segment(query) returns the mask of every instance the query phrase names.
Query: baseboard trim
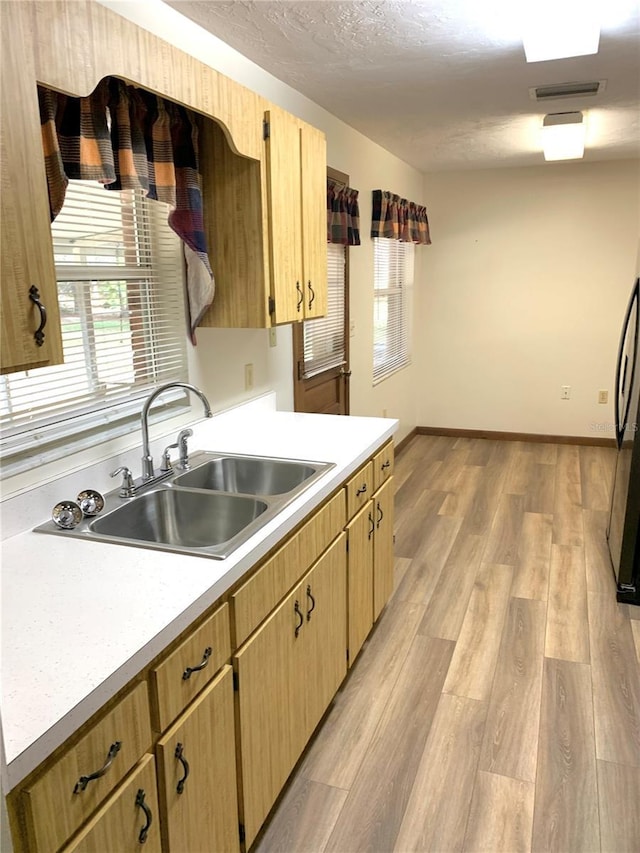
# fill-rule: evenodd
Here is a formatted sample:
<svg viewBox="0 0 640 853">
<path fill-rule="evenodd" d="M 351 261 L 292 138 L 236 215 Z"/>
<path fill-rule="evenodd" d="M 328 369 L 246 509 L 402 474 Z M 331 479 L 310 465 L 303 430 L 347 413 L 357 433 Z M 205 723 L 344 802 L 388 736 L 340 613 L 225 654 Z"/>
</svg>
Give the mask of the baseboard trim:
<svg viewBox="0 0 640 853">
<path fill-rule="evenodd" d="M 394 452 L 396 456 L 406 449 L 406 448 L 414 437 L 418 434 L 418 428 L 414 428 L 414 429 L 397 444 L 396 444 L 394 448 Z"/>
<path fill-rule="evenodd" d="M 522 441 L 536 443 L 550 443 L 605 447 L 616 447 L 615 438 L 599 437 L 552 435 L 529 433 L 520 433 L 500 431 L 462 429 L 438 427 L 419 426 L 398 446 L 404 448 L 406 442 L 416 434 L 423 435 L 437 435 L 453 437 L 461 437 L 508 441 Z"/>
</svg>

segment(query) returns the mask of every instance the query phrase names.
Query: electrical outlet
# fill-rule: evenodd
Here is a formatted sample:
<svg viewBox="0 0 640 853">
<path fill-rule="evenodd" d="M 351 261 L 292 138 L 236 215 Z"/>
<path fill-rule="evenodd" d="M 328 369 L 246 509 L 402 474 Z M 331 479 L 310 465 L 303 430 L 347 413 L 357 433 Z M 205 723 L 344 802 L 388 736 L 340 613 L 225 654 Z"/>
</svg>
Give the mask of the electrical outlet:
<svg viewBox="0 0 640 853">
<path fill-rule="evenodd" d="M 253 374 L 253 364 L 251 363 L 245 365 L 245 390 L 252 390 L 254 381 Z"/>
<path fill-rule="evenodd" d="M 570 398 L 571 390 L 571 386 L 566 385 L 562 385 L 564 386 L 561 386 L 561 399 L 564 400 L 569 400 Z"/>
<path fill-rule="evenodd" d="M 598 393 L 598 403 L 601 404 L 607 404 L 608 402 L 608 391 L 606 390 L 600 390 Z"/>
<path fill-rule="evenodd" d="M 269 347 L 277 347 L 277 328 L 273 327 L 269 329 Z"/>
</svg>

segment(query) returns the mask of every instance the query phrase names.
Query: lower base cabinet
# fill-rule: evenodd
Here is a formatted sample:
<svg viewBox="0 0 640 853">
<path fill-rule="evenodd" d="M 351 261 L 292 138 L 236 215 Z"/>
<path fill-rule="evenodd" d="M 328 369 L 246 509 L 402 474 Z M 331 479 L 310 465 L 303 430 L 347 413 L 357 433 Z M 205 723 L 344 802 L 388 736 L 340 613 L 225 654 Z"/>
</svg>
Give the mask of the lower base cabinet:
<svg viewBox="0 0 640 853">
<path fill-rule="evenodd" d="M 238 712 L 241 765 L 241 816 L 247 848 L 251 845 L 284 784 L 315 728 L 346 674 L 346 536 L 342 533 L 263 624 L 237 652 L 233 662 L 238 678 Z"/>
<path fill-rule="evenodd" d="M 238 853 L 239 844 L 234 719 L 233 678 L 232 669 L 227 664 L 212 682 L 158 741 L 157 748 L 159 791 L 163 849 L 172 853 L 197 853 L 201 851 L 215 851 L 219 853 Z"/>
<path fill-rule="evenodd" d="M 373 516 L 375 523 L 373 572 L 373 621 L 377 619 L 393 592 L 394 578 L 394 546 L 393 537 L 394 515 L 394 479 L 388 479 L 373 496 Z"/>
<path fill-rule="evenodd" d="M 61 853 L 105 853 L 110 850 L 119 853 L 138 853 L 142 848 L 147 853 L 161 853 L 160 824 L 158 818 L 158 809 L 156 787 L 155 761 L 152 755 L 145 755 L 128 778 L 103 805 L 76 838 L 62 849 Z"/>
</svg>

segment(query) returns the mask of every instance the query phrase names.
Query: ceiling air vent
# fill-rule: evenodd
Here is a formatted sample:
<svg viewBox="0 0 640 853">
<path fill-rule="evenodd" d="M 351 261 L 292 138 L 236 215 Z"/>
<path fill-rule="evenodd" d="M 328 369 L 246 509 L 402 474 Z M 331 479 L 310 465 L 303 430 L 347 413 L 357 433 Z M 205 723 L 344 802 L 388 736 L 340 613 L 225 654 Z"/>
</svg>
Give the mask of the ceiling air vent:
<svg viewBox="0 0 640 853">
<path fill-rule="evenodd" d="M 606 87 L 606 80 L 601 80 L 597 81 L 575 82 L 549 85 L 529 88 L 530 98 L 535 101 L 540 102 L 562 98 L 573 98 L 587 96 L 593 96 L 602 93 Z"/>
</svg>

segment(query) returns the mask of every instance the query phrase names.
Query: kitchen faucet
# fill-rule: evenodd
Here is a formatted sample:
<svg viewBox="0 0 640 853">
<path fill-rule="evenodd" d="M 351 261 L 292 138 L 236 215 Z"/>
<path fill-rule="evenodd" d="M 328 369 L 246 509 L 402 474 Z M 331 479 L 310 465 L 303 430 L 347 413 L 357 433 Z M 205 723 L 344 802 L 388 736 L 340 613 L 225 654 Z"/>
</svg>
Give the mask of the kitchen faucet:
<svg viewBox="0 0 640 853">
<path fill-rule="evenodd" d="M 142 482 L 145 483 L 155 477 L 153 457 L 150 452 L 148 420 L 150 407 L 159 395 L 172 388 L 182 388 L 195 394 L 199 397 L 203 404 L 205 417 L 209 418 L 213 416 L 209 402 L 203 392 L 191 384 L 180 382 L 171 382 L 161 386 L 149 395 L 143 406 L 141 416 L 142 444 L 143 455 L 142 460 Z M 184 444 L 184 454 L 186 458 L 186 435 L 183 440 Z M 181 446 L 181 458 L 183 450 Z"/>
</svg>

